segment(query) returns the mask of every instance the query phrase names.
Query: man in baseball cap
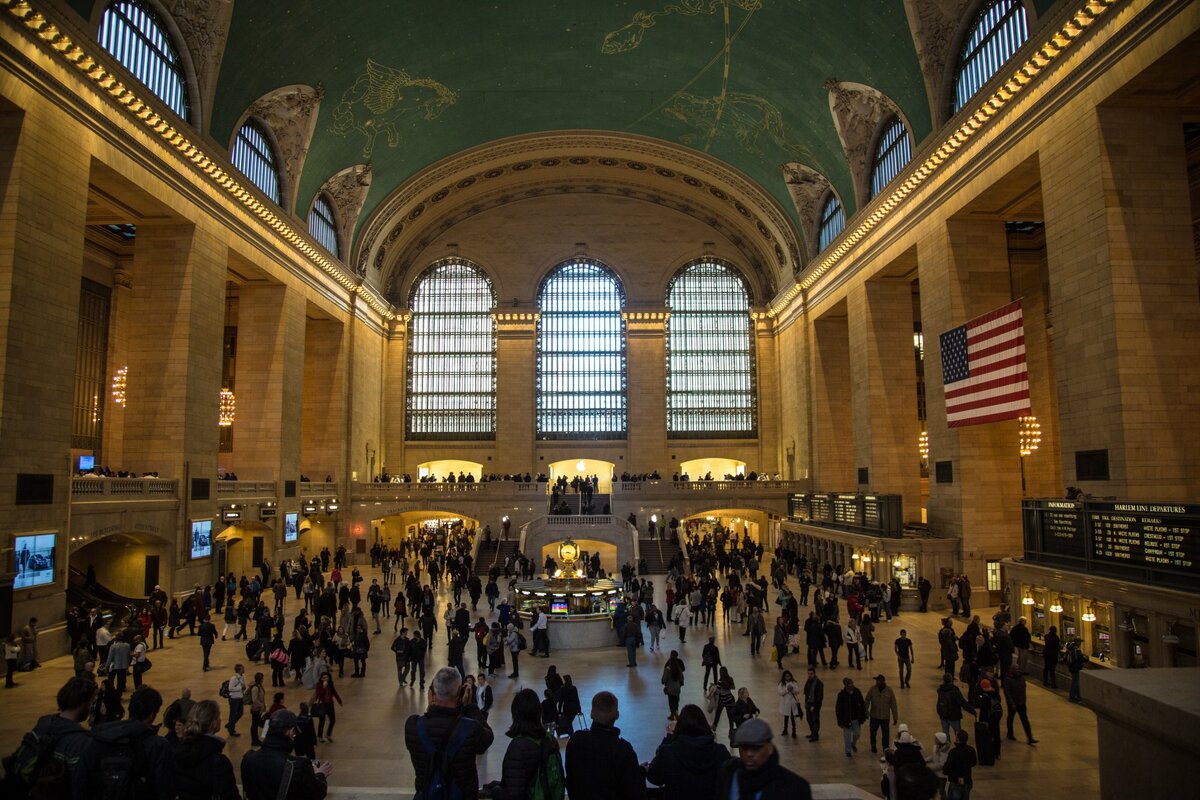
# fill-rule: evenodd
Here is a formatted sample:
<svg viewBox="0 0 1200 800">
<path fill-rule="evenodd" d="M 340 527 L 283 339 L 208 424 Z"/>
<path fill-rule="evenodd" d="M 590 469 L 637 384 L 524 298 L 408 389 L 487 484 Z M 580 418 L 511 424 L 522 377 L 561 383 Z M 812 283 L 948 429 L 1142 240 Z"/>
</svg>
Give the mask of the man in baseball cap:
<svg viewBox="0 0 1200 800">
<path fill-rule="evenodd" d="M 735 781 L 738 791 L 734 796 L 760 798 L 764 800 L 773 800 L 785 798 L 789 800 L 811 800 L 812 796 L 810 785 L 805 779 L 781 766 L 779 762 L 779 756 L 772 743 L 773 734 L 769 725 L 761 719 L 751 718 L 738 727 L 733 737 L 733 745 L 739 750 L 739 757 L 728 762 L 722 767 L 718 777 L 718 797 L 729 797 Z"/>
</svg>

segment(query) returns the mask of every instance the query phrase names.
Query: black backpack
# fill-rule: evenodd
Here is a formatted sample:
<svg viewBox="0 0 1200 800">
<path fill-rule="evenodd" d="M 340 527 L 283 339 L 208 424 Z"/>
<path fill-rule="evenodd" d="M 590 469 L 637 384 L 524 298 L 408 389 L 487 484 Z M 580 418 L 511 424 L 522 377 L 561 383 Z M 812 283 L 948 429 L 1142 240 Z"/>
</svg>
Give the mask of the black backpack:
<svg viewBox="0 0 1200 800">
<path fill-rule="evenodd" d="M 133 800 L 149 796 L 149 773 L 142 743 L 148 734 L 127 736 L 114 740 L 100 740 L 93 736 L 87 757 L 88 765 L 88 795 L 91 800 Z"/>
<path fill-rule="evenodd" d="M 5 775 L 0 785 L 0 792 L 6 799 L 19 800 L 46 800 L 71 796 L 71 776 L 66 760 L 55 753 L 55 748 L 64 737 L 54 737 L 31 731 L 24 735 L 17 749 L 9 756 L 3 759 Z M 86 735 L 85 731 L 74 732 L 79 735 Z"/>
</svg>

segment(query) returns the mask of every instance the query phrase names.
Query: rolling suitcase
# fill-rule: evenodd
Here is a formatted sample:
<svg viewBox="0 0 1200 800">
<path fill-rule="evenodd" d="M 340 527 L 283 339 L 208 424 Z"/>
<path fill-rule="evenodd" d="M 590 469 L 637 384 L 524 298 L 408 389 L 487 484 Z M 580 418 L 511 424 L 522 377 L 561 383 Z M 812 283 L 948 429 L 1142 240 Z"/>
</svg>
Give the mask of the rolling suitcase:
<svg viewBox="0 0 1200 800">
<path fill-rule="evenodd" d="M 993 766 L 995 763 L 995 749 L 992 741 L 990 729 L 986 722 L 979 721 L 975 723 L 974 729 L 975 745 L 978 757 L 978 763 L 982 766 Z"/>
<path fill-rule="evenodd" d="M 258 661 L 258 660 L 263 648 L 261 639 L 254 638 L 247 641 L 245 649 L 247 658 L 252 661 Z"/>
</svg>

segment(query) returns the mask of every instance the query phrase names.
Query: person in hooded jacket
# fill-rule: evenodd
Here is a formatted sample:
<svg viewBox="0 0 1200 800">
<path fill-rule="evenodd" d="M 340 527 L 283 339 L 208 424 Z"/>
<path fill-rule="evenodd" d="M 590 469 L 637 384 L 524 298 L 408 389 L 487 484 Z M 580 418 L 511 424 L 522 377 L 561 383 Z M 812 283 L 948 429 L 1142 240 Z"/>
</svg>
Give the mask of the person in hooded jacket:
<svg viewBox="0 0 1200 800">
<path fill-rule="evenodd" d="M 185 735 L 173 747 L 176 800 L 240 800 L 232 763 L 223 752 L 225 740 L 217 734 L 221 728 L 220 705 L 212 700 L 203 700 L 193 705 L 187 716 Z"/>
<path fill-rule="evenodd" d="M 81 800 L 100 795 L 100 762 L 109 751 L 116 747 L 133 745 L 139 748 L 145 772 L 141 777 L 147 790 L 142 796 L 161 798 L 175 798 L 173 757 L 170 743 L 164 738 L 157 735 L 157 726 L 153 723 L 162 706 L 162 694 L 147 685 L 133 691 L 128 705 L 129 719 L 104 723 L 92 728 L 89 741 L 73 777 L 73 798 Z"/>
<path fill-rule="evenodd" d="M 307 758 L 294 758 L 289 755 L 296 735 L 297 716 L 284 708 L 269 718 L 267 734 L 263 739 L 261 748 L 247 752 L 243 757 L 240 770 L 246 800 L 323 800 L 327 792 L 327 779 L 333 767 L 327 760 L 316 766 Z M 284 779 L 288 780 L 287 790 L 280 792 Z M 290 777 L 288 767 L 291 763 Z"/>
<path fill-rule="evenodd" d="M 89 740 L 87 732 L 82 723 L 86 718 L 97 690 L 93 682 L 84 678 L 75 677 L 68 680 L 57 693 L 58 712 L 40 717 L 33 730 L 34 734 L 40 739 L 44 737 L 54 742 L 52 751 L 54 759 L 62 761 L 67 773 L 67 780 L 74 781 L 77 777 L 78 768 Z"/>
<path fill-rule="evenodd" d="M 679 710 L 677 721 L 667 727 L 668 733 L 658 747 L 654 759 L 646 766 L 648 782 L 663 787 L 663 800 L 690 800 L 694 798 L 708 798 L 714 796 L 718 772 L 731 757 L 729 750 L 722 744 L 717 743 L 704 713 L 697 705 L 689 704 Z"/>
<path fill-rule="evenodd" d="M 512 739 L 503 758 L 502 779 L 485 785 L 490 797 L 499 800 L 522 800 L 530 796 L 540 768 L 550 757 L 559 758 L 561 775 L 561 756 L 556 738 L 550 735 L 542 722 L 541 703 L 533 689 L 523 689 L 514 696 L 511 708 L 513 722 L 506 734 Z"/>
</svg>

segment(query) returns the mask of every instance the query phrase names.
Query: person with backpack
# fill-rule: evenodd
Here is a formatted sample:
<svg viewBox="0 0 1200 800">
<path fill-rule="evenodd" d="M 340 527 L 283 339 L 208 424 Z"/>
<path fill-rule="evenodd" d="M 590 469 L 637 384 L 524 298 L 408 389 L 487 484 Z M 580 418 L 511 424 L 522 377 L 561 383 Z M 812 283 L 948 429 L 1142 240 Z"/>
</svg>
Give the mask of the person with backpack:
<svg viewBox="0 0 1200 800">
<path fill-rule="evenodd" d="M 234 674 L 220 687 L 220 695 L 228 700 L 229 708 L 229 719 L 225 728 L 231 737 L 237 737 L 241 735 L 236 731 L 236 725 L 243 712 L 245 694 L 248 688 L 244 675 L 245 670 L 243 664 L 236 664 L 234 670 Z"/>
<path fill-rule="evenodd" d="M 568 741 L 565 758 L 566 772 L 566 786 L 572 800 L 610 800 L 615 797 L 624 800 L 643 800 L 646 796 L 644 772 L 637 760 L 636 754 L 631 744 L 620 736 L 620 729 L 614 726 L 619 717 L 618 699 L 612 692 L 602 691 L 593 696 L 591 708 L 591 726 L 589 730 L 577 732 Z"/>
<path fill-rule="evenodd" d="M 416 800 L 449 800 L 456 797 L 465 800 L 476 800 L 479 786 L 476 758 L 493 744 L 494 735 L 479 709 L 473 705 L 464 708 L 461 704 L 462 681 L 456 669 L 444 666 L 433 675 L 428 692 L 428 707 L 424 715 L 412 714 L 405 723 L 405 742 L 416 776 Z M 537 718 L 535 725 L 540 728 L 540 705 L 534 694 L 534 707 Z"/>
<path fill-rule="evenodd" d="M 267 732 L 260 749 L 247 752 L 241 761 L 240 772 L 246 800 L 323 800 L 328 790 L 327 780 L 332 771 L 332 765 L 328 760 L 315 765 L 309 758 L 290 756 L 297 734 L 298 717 L 290 711 L 284 709 L 274 713 L 269 719 Z"/>
<path fill-rule="evenodd" d="M 259 734 L 262 727 L 262 722 L 266 708 L 266 699 L 264 681 L 264 673 L 256 672 L 253 681 L 247 691 L 247 699 L 250 705 L 251 725 L 251 747 L 258 747 L 261 743 Z"/>
<path fill-rule="evenodd" d="M 564 796 L 564 773 L 557 739 L 549 734 L 543 724 L 540 706 L 535 691 L 524 688 L 516 694 L 512 702 L 512 725 L 506 734 L 512 739 L 505 753 L 501 780 L 491 782 L 483 787 L 495 800 L 524 800 L 529 797 L 538 800 L 561 800 Z"/>
<path fill-rule="evenodd" d="M 128 707 L 128 719 L 104 723 L 93 728 L 73 779 L 73 797 L 77 800 L 170 800 L 175 799 L 174 761 L 170 743 L 165 738 L 157 736 L 154 722 L 163 703 L 160 692 L 147 685 L 132 692 Z"/>
<path fill-rule="evenodd" d="M 105 673 L 114 680 L 117 691 L 122 694 L 126 691 L 128 672 L 132 658 L 130 644 L 123 634 L 113 640 L 108 652 L 108 657 L 105 664 Z"/>
<path fill-rule="evenodd" d="M 1001 759 L 1001 749 L 1000 723 L 1003 716 L 1003 708 L 998 687 L 994 686 L 992 680 L 985 678 L 978 683 L 977 708 L 976 740 L 981 764 L 988 765 Z M 983 735 L 986 725 L 987 741 Z"/>
<path fill-rule="evenodd" d="M 218 734 L 221 729 L 220 705 L 215 701 L 205 700 L 193 705 L 185 722 L 184 736 L 175 743 L 173 748 L 176 800 L 240 800 L 232 763 L 223 752 L 225 742 Z"/>
<path fill-rule="evenodd" d="M 949 736 L 951 728 L 957 733 L 961 728 L 961 722 L 964 712 L 974 715 L 976 711 L 968 702 L 954 681 L 954 677 L 948 673 L 943 673 L 942 683 L 937 690 L 936 712 L 940 720 L 942 732 Z"/>
<path fill-rule="evenodd" d="M 88 734 L 82 724 L 88 714 L 98 687 L 91 681 L 77 677 L 69 680 L 61 687 L 57 695 L 58 713 L 41 717 L 31 732 L 26 734 L 15 752 L 4 760 L 5 776 L 0 788 L 5 798 L 70 797 L 80 762 L 89 740 Z"/>
<path fill-rule="evenodd" d="M 1071 679 L 1068 697 L 1069 702 L 1078 703 L 1082 702 L 1080 691 L 1080 676 L 1081 672 L 1088 661 L 1087 657 L 1083 652 L 1078 639 L 1072 639 L 1067 646 L 1065 660 Z"/>
</svg>

